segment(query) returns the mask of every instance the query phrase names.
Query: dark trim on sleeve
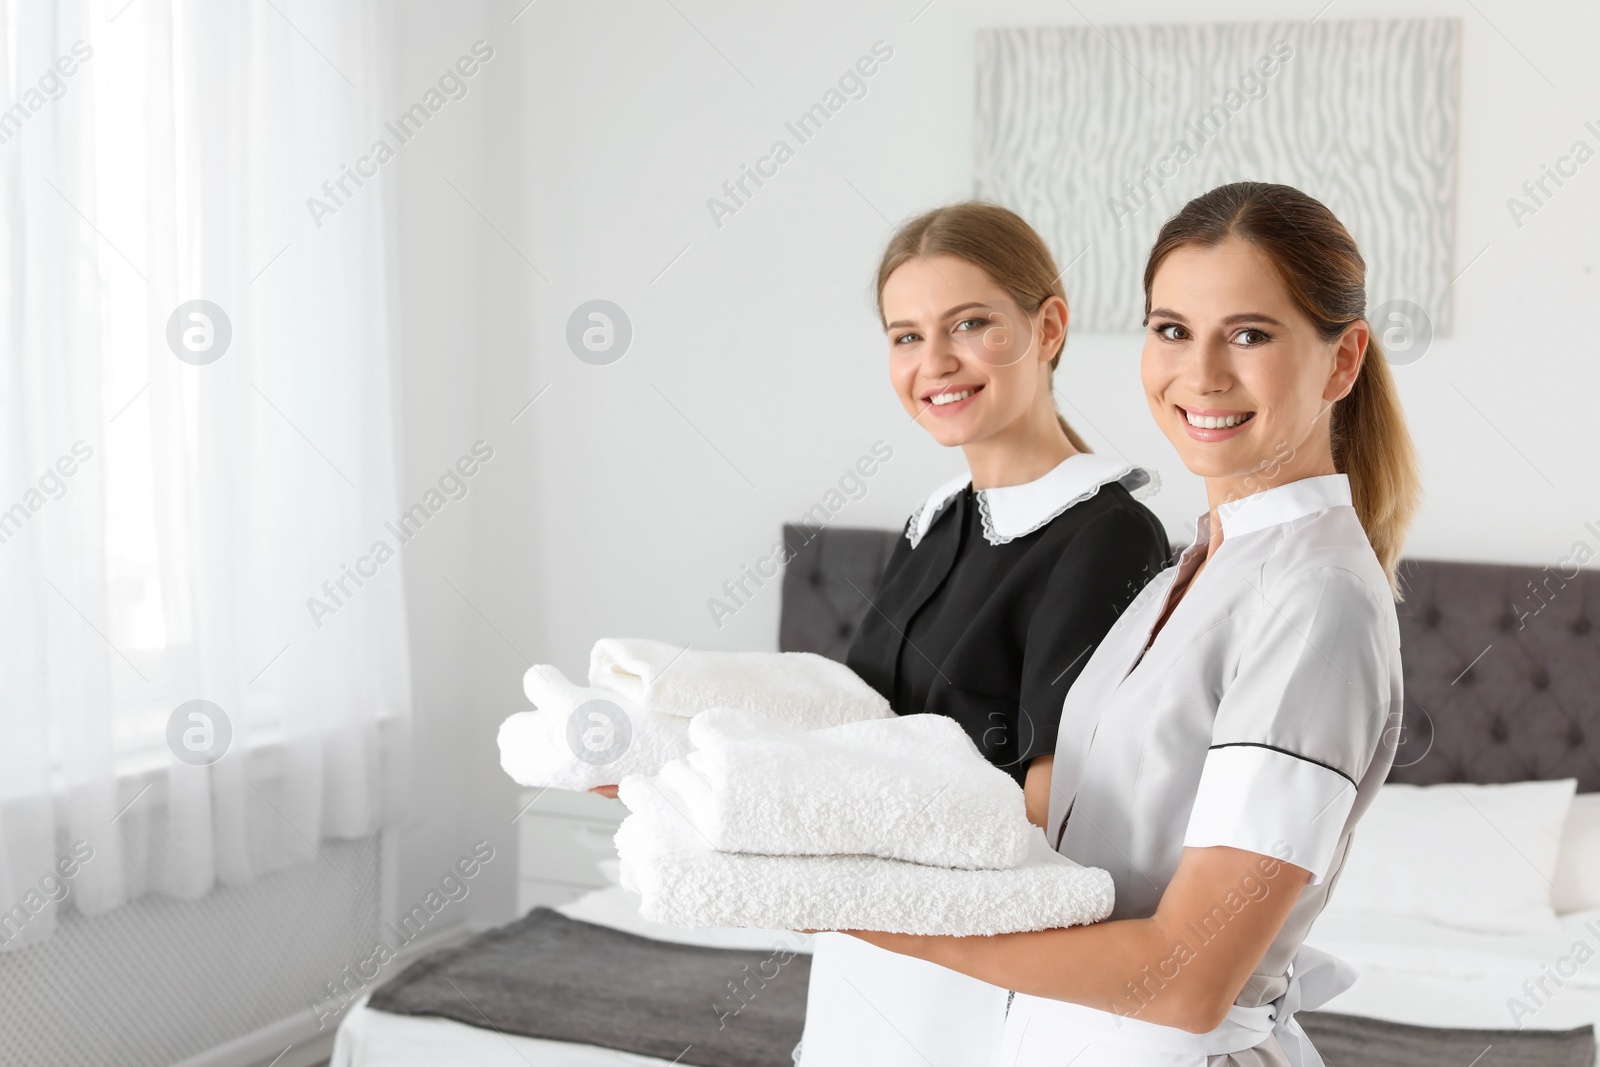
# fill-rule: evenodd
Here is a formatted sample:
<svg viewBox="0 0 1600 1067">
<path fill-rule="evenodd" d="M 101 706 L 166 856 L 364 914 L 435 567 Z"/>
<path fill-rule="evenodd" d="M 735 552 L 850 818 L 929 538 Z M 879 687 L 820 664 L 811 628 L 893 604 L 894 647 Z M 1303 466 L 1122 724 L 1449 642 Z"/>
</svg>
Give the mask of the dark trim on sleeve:
<svg viewBox="0 0 1600 1067">
<path fill-rule="evenodd" d="M 1332 765 L 1290 750 L 1264 743 L 1240 741 L 1242 742 L 1230 742 L 1212 745 L 1208 750 L 1230 747 L 1258 747 L 1278 752 L 1316 765 L 1333 772 L 1351 783 L 1353 787 L 1360 788 L 1352 776 Z"/>
</svg>

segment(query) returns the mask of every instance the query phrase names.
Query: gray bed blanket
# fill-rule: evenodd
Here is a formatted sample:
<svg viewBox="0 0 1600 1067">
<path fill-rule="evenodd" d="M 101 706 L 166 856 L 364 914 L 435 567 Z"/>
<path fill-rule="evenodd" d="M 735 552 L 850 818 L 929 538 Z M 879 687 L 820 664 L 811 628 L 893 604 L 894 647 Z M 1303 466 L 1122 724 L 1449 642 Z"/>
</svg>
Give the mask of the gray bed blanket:
<svg viewBox="0 0 1600 1067">
<path fill-rule="evenodd" d="M 439 1016 L 503 1033 L 601 1046 L 704 1067 L 792 1067 L 791 1052 L 802 1035 L 811 957 L 796 953 L 797 937 L 762 951 L 715 949 L 659 941 L 572 919 L 550 909 L 537 908 L 520 920 L 414 962 L 372 996 L 369 1007 L 393 1013 Z"/>
<path fill-rule="evenodd" d="M 1319 1053 L 1330 1067 L 1468 1067 L 1593 1067 L 1596 1049 L 1592 1025 L 1564 1031 L 1448 1029 L 1409 1025 L 1329 1012 L 1301 1012 L 1296 1016 Z"/>
</svg>

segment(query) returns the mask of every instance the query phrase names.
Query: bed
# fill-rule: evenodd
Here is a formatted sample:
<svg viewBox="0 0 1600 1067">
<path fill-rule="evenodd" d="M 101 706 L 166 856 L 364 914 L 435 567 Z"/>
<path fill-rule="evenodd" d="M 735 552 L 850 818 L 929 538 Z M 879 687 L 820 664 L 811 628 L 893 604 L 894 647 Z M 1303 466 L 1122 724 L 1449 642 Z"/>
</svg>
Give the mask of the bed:
<svg viewBox="0 0 1600 1067">
<path fill-rule="evenodd" d="M 1596 1064 L 1591 1026 L 1600 1022 L 1600 963 L 1565 967 L 1558 982 L 1546 981 L 1534 1012 L 1513 1012 L 1513 1003 L 1530 1003 L 1529 983 L 1549 976 L 1580 942 L 1600 951 L 1600 695 L 1600 580 L 1595 573 L 1455 562 L 1408 561 L 1401 572 L 1408 597 L 1400 608 L 1407 706 L 1394 718 L 1400 752 L 1389 781 L 1410 786 L 1574 780 L 1594 831 L 1587 840 L 1563 840 L 1564 864 L 1582 864 L 1594 884 L 1582 901 L 1545 926 L 1514 933 L 1455 929 L 1419 917 L 1373 909 L 1323 914 L 1308 941 L 1355 964 L 1361 976 L 1350 990 L 1303 1021 L 1329 1061 L 1417 1065 L 1441 1062 Z M 363 1002 L 350 1010 L 338 1038 L 332 1067 L 393 1067 L 496 1063 L 578 1067 L 695 1062 L 626 1052 L 581 1042 L 543 1040 L 444 1018 L 379 1011 Z M 785 527 L 784 537 L 794 555 L 783 576 L 779 646 L 841 658 L 869 606 L 860 591 L 874 588 L 898 534 L 892 531 Z M 780 931 L 672 930 L 641 920 L 626 893 L 610 886 L 557 909 L 568 917 L 666 942 L 737 949 L 770 946 Z M 923 1050 L 935 1067 L 939 1050 Z"/>
</svg>

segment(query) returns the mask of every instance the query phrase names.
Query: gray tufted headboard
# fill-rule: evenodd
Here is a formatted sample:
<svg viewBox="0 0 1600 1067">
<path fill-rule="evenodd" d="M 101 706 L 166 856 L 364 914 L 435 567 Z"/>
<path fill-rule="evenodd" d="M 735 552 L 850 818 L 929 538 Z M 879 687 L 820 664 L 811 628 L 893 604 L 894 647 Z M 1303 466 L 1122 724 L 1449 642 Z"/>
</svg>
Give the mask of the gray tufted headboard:
<svg viewBox="0 0 1600 1067">
<path fill-rule="evenodd" d="M 1576 777 L 1580 792 L 1600 791 L 1600 625 L 1600 572 L 1487 564 L 1407 560 L 1401 567 L 1406 600 L 1400 605 L 1406 733 L 1389 780 L 1419 784 L 1453 781 L 1483 783 Z"/>
<path fill-rule="evenodd" d="M 1401 565 L 1406 599 L 1399 607 L 1405 694 L 1404 725 L 1390 781 L 1423 784 L 1454 781 L 1480 783 L 1576 777 L 1581 792 L 1600 791 L 1600 571 L 1410 560 Z M 900 531 L 784 526 L 784 540 L 794 554 L 783 575 L 779 647 L 786 651 L 812 651 L 842 661 Z"/>
<path fill-rule="evenodd" d="M 810 651 L 842 662 L 855 632 L 870 609 L 869 597 L 874 593 L 900 532 L 871 529 L 837 528 L 815 529 L 785 524 L 782 537 L 792 556 L 783 574 L 779 640 L 780 651 Z"/>
</svg>

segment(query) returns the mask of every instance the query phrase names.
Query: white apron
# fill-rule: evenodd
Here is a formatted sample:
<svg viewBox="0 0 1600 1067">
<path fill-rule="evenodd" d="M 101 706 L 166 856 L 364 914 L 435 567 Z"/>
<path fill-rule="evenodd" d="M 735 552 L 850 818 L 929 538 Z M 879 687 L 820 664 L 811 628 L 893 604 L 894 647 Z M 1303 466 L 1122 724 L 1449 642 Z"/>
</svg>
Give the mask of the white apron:
<svg viewBox="0 0 1600 1067">
<path fill-rule="evenodd" d="M 980 1067 L 988 1062 L 1001 1037 L 1008 991 L 925 961 L 884 950 L 846 934 L 820 933 L 815 935 L 807 1007 L 799 1063 L 804 1067 Z"/>
<path fill-rule="evenodd" d="M 1220 1026 L 1202 1035 L 1065 1002 L 1017 994 L 1011 1004 L 995 1054 L 987 1062 L 993 1067 L 1130 1067 L 1205 1067 L 1212 1058 L 1241 1053 L 1274 1037 L 1289 1067 L 1324 1067 L 1324 1063 L 1294 1017 L 1297 1011 L 1319 1007 L 1352 985 L 1356 973 L 1340 959 L 1303 945 L 1295 956 L 1286 990 L 1278 999 L 1257 1007 L 1234 1006 Z"/>
</svg>

